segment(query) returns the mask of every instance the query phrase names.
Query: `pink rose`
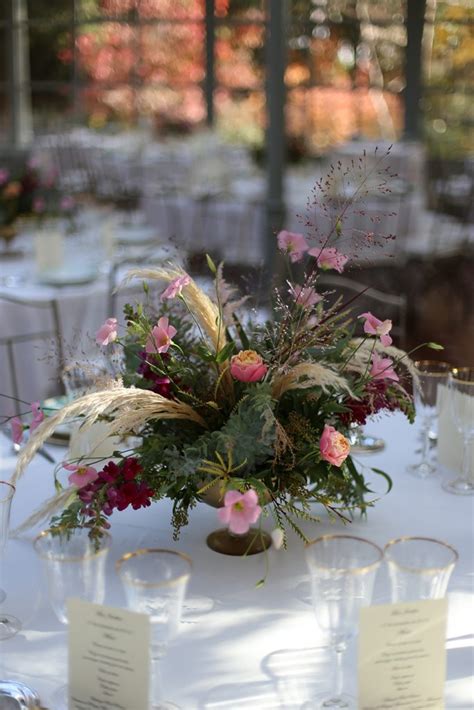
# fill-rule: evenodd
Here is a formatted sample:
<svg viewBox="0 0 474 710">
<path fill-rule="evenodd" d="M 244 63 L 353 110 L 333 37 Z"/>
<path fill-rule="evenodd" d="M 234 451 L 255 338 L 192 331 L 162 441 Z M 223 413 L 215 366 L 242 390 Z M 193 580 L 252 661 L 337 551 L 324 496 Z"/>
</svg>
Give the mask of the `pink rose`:
<svg viewBox="0 0 474 710">
<path fill-rule="evenodd" d="M 344 436 L 333 427 L 326 424 L 323 431 L 320 441 L 320 448 L 321 458 L 335 466 L 340 467 L 349 454 L 350 452 L 350 444 L 347 438 Z"/>
<path fill-rule="evenodd" d="M 22 443 L 23 437 L 24 427 L 22 422 L 19 417 L 15 417 L 11 420 L 10 424 L 12 439 L 13 443 L 18 445 Z"/>
<path fill-rule="evenodd" d="M 268 368 L 259 354 L 252 350 L 244 350 L 235 355 L 231 359 L 230 373 L 236 379 L 242 382 L 256 382 L 262 380 L 266 375 Z"/>
<path fill-rule="evenodd" d="M 293 233 L 283 230 L 277 236 L 278 246 L 281 251 L 289 255 L 292 262 L 297 262 L 301 260 L 304 253 L 308 250 L 309 246 L 304 236 L 298 233 Z"/>
<path fill-rule="evenodd" d="M 306 287 L 298 285 L 292 286 L 290 285 L 289 293 L 294 297 L 295 303 L 305 308 L 311 307 L 321 301 L 323 297 L 319 294 L 311 287 Z"/>
<path fill-rule="evenodd" d="M 0 186 L 6 183 L 9 177 L 9 172 L 7 169 L 1 168 L 0 169 Z"/>
<path fill-rule="evenodd" d="M 161 295 L 161 301 L 164 301 L 166 299 L 172 299 L 176 297 L 181 295 L 183 288 L 187 286 L 191 283 L 191 278 L 186 273 L 182 276 L 178 277 L 171 282 Z"/>
<path fill-rule="evenodd" d="M 157 326 L 154 326 L 146 342 L 145 349 L 147 353 L 166 353 L 172 344 L 172 339 L 177 332 L 176 328 L 169 324 L 169 319 L 166 317 L 161 317 L 158 322 Z"/>
<path fill-rule="evenodd" d="M 366 312 L 357 317 L 365 319 L 364 326 L 364 332 L 369 335 L 378 335 L 383 346 L 388 346 L 392 343 L 392 339 L 388 334 L 392 327 L 392 321 L 389 319 L 382 321 L 377 318 L 370 312 Z"/>
<path fill-rule="evenodd" d="M 318 247 L 308 250 L 309 255 L 316 257 L 318 266 L 324 270 L 334 269 L 339 273 L 343 273 L 344 267 L 348 260 L 348 257 L 343 254 L 333 247 L 327 247 L 322 249 Z"/>
<path fill-rule="evenodd" d="M 68 464 L 62 466 L 63 468 L 68 471 L 72 472 L 68 479 L 69 483 L 76 486 L 77 488 L 81 488 L 96 480 L 99 474 L 94 467 L 82 465 Z"/>
<path fill-rule="evenodd" d="M 61 210 L 65 211 L 69 211 L 73 209 L 75 205 L 75 199 L 70 196 L 65 196 L 61 199 L 60 206 Z"/>
<path fill-rule="evenodd" d="M 105 322 L 99 329 L 96 334 L 96 342 L 100 345 L 107 345 L 115 341 L 117 338 L 118 333 L 117 332 L 118 323 L 116 318 L 108 318 Z"/>
<path fill-rule="evenodd" d="M 373 380 L 391 380 L 396 382 L 400 379 L 393 368 L 393 361 L 389 358 L 384 358 L 380 356 L 375 352 L 372 355 L 372 364 L 370 374 Z"/>
<path fill-rule="evenodd" d="M 30 432 L 33 432 L 44 420 L 45 416 L 43 412 L 40 407 L 39 401 L 31 403 L 31 409 L 33 416 L 32 420 L 30 424 Z"/>
<path fill-rule="evenodd" d="M 228 524 L 230 531 L 236 534 L 244 534 L 248 532 L 250 525 L 258 520 L 262 510 L 258 503 L 258 496 L 254 489 L 249 489 L 243 494 L 238 491 L 234 490 L 227 491 L 224 498 L 224 507 L 218 510 L 218 516 L 221 522 Z"/>
</svg>

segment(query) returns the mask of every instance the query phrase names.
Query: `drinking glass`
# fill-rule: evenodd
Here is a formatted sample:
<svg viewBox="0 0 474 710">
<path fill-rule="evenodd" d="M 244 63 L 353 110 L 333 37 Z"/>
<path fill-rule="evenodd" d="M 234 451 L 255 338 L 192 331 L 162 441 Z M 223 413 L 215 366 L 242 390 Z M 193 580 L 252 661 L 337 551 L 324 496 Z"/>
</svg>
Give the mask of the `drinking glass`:
<svg viewBox="0 0 474 710">
<path fill-rule="evenodd" d="M 191 573 L 192 563 L 188 556 L 176 551 L 154 548 L 156 549 L 141 549 L 124 555 L 117 561 L 116 568 L 124 588 L 128 607 L 137 612 L 150 614 L 152 634 L 151 651 L 151 660 L 152 668 L 150 690 L 151 697 L 150 706 L 155 710 L 166 710 L 177 709 L 176 705 L 162 699 L 162 689 L 159 674 L 159 663 L 166 653 L 169 642 L 177 635 L 187 584 Z"/>
<path fill-rule="evenodd" d="M 402 537 L 391 541 L 384 547 L 384 554 L 388 567 L 391 589 L 391 596 L 392 602 L 401 602 L 425 599 L 439 599 L 445 596 L 450 577 L 458 558 L 456 550 L 446 543 L 434 539 L 421 537 Z"/>
<path fill-rule="evenodd" d="M 447 385 L 451 366 L 445 362 L 422 360 L 414 363 L 418 371 L 419 385 L 414 387 L 414 400 L 416 415 L 421 421 L 422 443 L 421 461 L 408 467 L 408 471 L 419 478 L 426 478 L 436 473 L 436 468 L 429 460 L 430 434 L 437 430 L 436 424 L 438 413 L 438 389 L 440 385 Z"/>
<path fill-rule="evenodd" d="M 111 545 L 111 536 L 105 532 L 99 540 L 91 540 L 88 529 L 78 529 L 60 534 L 47 529 L 39 534 L 34 543 L 34 548 L 42 562 L 46 577 L 50 604 L 60 623 L 67 624 L 67 600 L 72 597 L 80 598 L 98 604 L 103 603 L 105 596 L 105 568 L 107 555 Z M 67 708 L 68 698 L 67 686 L 62 686 L 53 694 L 54 707 L 60 710 Z"/>
<path fill-rule="evenodd" d="M 318 624 L 323 630 L 329 633 L 330 643 L 336 655 L 334 691 L 331 695 L 316 699 L 316 703 L 307 707 L 333 708 L 357 708 L 356 700 L 342 692 L 343 686 L 342 659 L 348 642 L 355 633 L 361 608 L 370 604 L 377 570 L 383 557 L 383 551 L 372 542 L 358 537 L 346 535 L 325 535 L 309 543 L 305 549 L 307 563 L 311 577 L 313 606 Z"/>
<path fill-rule="evenodd" d="M 4 481 L 0 481 L 0 564 L 8 539 L 11 505 L 15 491 L 15 486 L 8 482 Z M 21 623 L 16 617 L 2 613 L 0 616 L 0 640 L 5 640 L 15 635 L 21 628 Z M 0 603 L 4 601 L 6 597 L 4 590 L 0 589 Z"/>
<path fill-rule="evenodd" d="M 357 423 L 352 423 L 349 428 L 349 440 L 353 453 L 374 453 L 382 451 L 385 447 L 385 442 L 381 439 L 365 433 L 363 427 Z"/>
<path fill-rule="evenodd" d="M 459 432 L 463 437 L 463 459 L 461 476 L 442 485 L 445 491 L 458 495 L 474 495 L 474 471 L 472 467 L 471 452 L 471 446 L 474 435 L 474 368 L 463 367 L 452 369 L 449 378 L 450 402 L 455 425 Z"/>
</svg>

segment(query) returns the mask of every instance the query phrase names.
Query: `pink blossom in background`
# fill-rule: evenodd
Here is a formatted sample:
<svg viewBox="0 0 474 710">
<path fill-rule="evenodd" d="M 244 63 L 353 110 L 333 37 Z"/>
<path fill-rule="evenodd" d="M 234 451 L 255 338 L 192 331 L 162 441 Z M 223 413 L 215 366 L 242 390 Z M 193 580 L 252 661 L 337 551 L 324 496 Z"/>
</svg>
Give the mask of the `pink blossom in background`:
<svg viewBox="0 0 474 710">
<path fill-rule="evenodd" d="M 30 424 L 30 431 L 33 432 L 44 420 L 45 416 L 43 412 L 40 407 L 40 403 L 37 401 L 31 403 L 31 409 L 33 416 L 32 420 Z"/>
<path fill-rule="evenodd" d="M 227 491 L 224 497 L 224 507 L 218 510 L 218 516 L 220 521 L 227 524 L 231 532 L 237 534 L 244 534 L 248 532 L 250 525 L 256 522 L 261 514 L 262 510 L 258 503 L 258 496 L 255 490 L 249 489 L 243 494 L 236 490 Z"/>
<path fill-rule="evenodd" d="M 373 380 L 391 380 L 396 382 L 400 379 L 393 368 L 393 361 L 389 358 L 383 358 L 374 352 L 372 355 L 372 364 L 370 374 Z"/>
<path fill-rule="evenodd" d="M 15 417 L 11 420 L 10 425 L 13 444 L 21 444 L 23 439 L 24 425 L 19 417 Z"/>
<path fill-rule="evenodd" d="M 60 204 L 60 209 L 64 211 L 69 211 L 73 209 L 75 205 L 75 201 L 73 197 L 69 196 L 65 196 L 61 199 Z"/>
<path fill-rule="evenodd" d="M 324 427 L 320 440 L 320 448 L 321 458 L 333 465 L 340 467 L 349 454 L 350 452 L 350 444 L 347 438 L 333 427 L 326 424 Z"/>
<path fill-rule="evenodd" d="M 161 317 L 158 322 L 157 326 L 153 328 L 146 342 L 145 349 L 147 353 L 158 353 L 162 354 L 167 352 L 172 344 L 172 338 L 176 335 L 177 331 L 173 326 L 169 324 L 169 319 L 166 317 Z"/>
<path fill-rule="evenodd" d="M 178 277 L 172 281 L 170 283 L 161 295 L 161 301 L 168 299 L 172 299 L 176 297 L 181 295 L 183 288 L 187 286 L 191 283 L 191 278 L 186 273 L 182 276 Z"/>
<path fill-rule="evenodd" d="M 318 247 L 308 250 L 309 255 L 316 257 L 318 266 L 324 270 L 329 270 L 333 269 L 340 273 L 342 273 L 349 258 L 333 247 L 327 247 L 322 249 Z"/>
<path fill-rule="evenodd" d="M 99 329 L 96 334 L 96 343 L 100 345 L 107 345 L 116 340 L 118 333 L 117 334 L 118 323 L 116 318 L 108 318 L 105 322 Z"/>
<path fill-rule="evenodd" d="M 39 157 L 37 156 L 33 156 L 28 160 L 27 164 L 28 168 L 32 169 L 32 170 L 36 169 L 40 166 L 41 162 Z"/>
<path fill-rule="evenodd" d="M 293 297 L 296 303 L 304 308 L 308 308 L 314 306 L 324 298 L 319 294 L 311 287 L 306 287 L 298 285 L 290 286 L 289 292 Z"/>
<path fill-rule="evenodd" d="M 0 171 L 0 186 L 6 183 L 8 179 L 10 174 L 8 170 L 3 168 L 1 168 Z"/>
<path fill-rule="evenodd" d="M 277 236 L 278 246 L 281 251 L 288 254 L 292 262 L 297 262 L 301 260 L 305 252 L 308 250 L 309 246 L 304 236 L 299 233 L 294 233 L 283 230 Z"/>
<path fill-rule="evenodd" d="M 392 343 L 392 339 L 388 334 L 392 327 L 392 321 L 388 319 L 383 321 L 377 318 L 370 312 L 366 312 L 357 317 L 365 319 L 364 326 L 364 332 L 369 335 L 378 335 L 383 346 L 388 346 Z"/>
<path fill-rule="evenodd" d="M 236 379 L 242 382 L 256 382 L 262 380 L 266 375 L 268 368 L 259 354 L 252 350 L 244 350 L 235 355 L 231 359 L 230 373 Z"/>
<path fill-rule="evenodd" d="M 33 211 L 39 214 L 40 213 L 44 212 L 46 205 L 45 201 L 42 197 L 38 197 L 33 200 L 32 208 L 33 206 Z"/>
<path fill-rule="evenodd" d="M 94 467 L 84 465 L 66 464 L 62 467 L 71 473 L 68 478 L 69 483 L 76 486 L 77 488 L 81 488 L 96 480 L 99 474 Z"/>
</svg>

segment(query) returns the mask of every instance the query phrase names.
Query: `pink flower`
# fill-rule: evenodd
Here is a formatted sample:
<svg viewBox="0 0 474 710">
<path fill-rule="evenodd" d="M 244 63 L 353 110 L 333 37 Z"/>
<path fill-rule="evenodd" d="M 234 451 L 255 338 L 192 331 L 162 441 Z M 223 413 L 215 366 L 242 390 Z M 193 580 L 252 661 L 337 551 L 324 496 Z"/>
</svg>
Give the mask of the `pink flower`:
<svg viewBox="0 0 474 710">
<path fill-rule="evenodd" d="M 256 352 L 252 350 L 244 350 L 235 355 L 231 359 L 230 373 L 236 379 L 242 382 L 256 382 L 262 380 L 266 374 L 268 369 L 261 356 Z"/>
<path fill-rule="evenodd" d="M 14 444 L 21 444 L 23 439 L 23 435 L 24 427 L 22 422 L 19 417 L 14 417 L 10 423 L 11 430 L 12 440 Z"/>
<path fill-rule="evenodd" d="M 324 270 L 334 269 L 339 273 L 343 273 L 344 267 L 348 260 L 348 257 L 343 254 L 333 247 L 327 247 L 322 249 L 318 247 L 316 247 L 309 250 L 308 254 L 317 258 L 317 265 Z"/>
<path fill-rule="evenodd" d="M 41 213 L 45 211 L 46 204 L 44 199 L 40 197 L 38 197 L 33 200 L 33 211 L 37 213 Z"/>
<path fill-rule="evenodd" d="M 388 379 L 396 382 L 400 379 L 393 368 L 393 361 L 389 358 L 383 358 L 374 352 L 372 355 L 372 364 L 370 374 L 373 380 L 383 380 Z"/>
<path fill-rule="evenodd" d="M 64 211 L 69 211 L 73 209 L 75 205 L 75 199 L 70 196 L 65 196 L 61 199 L 60 204 L 60 209 Z"/>
<path fill-rule="evenodd" d="M 278 245 L 279 249 L 289 255 L 292 262 L 297 262 L 301 260 L 304 253 L 308 250 L 309 246 L 304 236 L 299 233 L 294 233 L 283 230 L 277 235 Z"/>
<path fill-rule="evenodd" d="M 40 407 L 40 403 L 37 401 L 31 403 L 31 410 L 33 414 L 33 418 L 30 424 L 30 432 L 32 432 L 41 424 L 45 417 L 43 412 Z"/>
<path fill-rule="evenodd" d="M 364 328 L 364 333 L 371 335 L 378 335 L 383 346 L 388 346 L 392 343 L 392 339 L 388 334 L 392 327 L 392 321 L 389 319 L 382 321 L 377 318 L 370 312 L 366 312 L 357 317 L 365 319 Z"/>
<path fill-rule="evenodd" d="M 1 168 L 0 171 L 0 186 L 6 183 L 9 177 L 9 172 L 7 169 Z"/>
<path fill-rule="evenodd" d="M 118 333 L 117 332 L 118 323 L 116 318 L 108 318 L 105 322 L 99 329 L 96 334 L 96 342 L 100 345 L 107 345 L 115 341 L 117 338 Z"/>
<path fill-rule="evenodd" d="M 183 288 L 187 286 L 191 283 L 191 279 L 186 273 L 182 276 L 178 277 L 172 281 L 170 283 L 161 295 L 161 301 L 164 301 L 166 299 L 172 299 L 176 297 L 181 295 Z"/>
<path fill-rule="evenodd" d="M 350 452 L 350 445 L 348 439 L 339 432 L 333 427 L 326 424 L 324 427 L 320 442 L 320 448 L 321 458 L 335 466 L 340 467 L 349 454 Z"/>
<path fill-rule="evenodd" d="M 218 516 L 221 522 L 227 523 L 231 532 L 237 534 L 244 534 L 248 532 L 250 525 L 258 520 L 262 510 L 258 503 L 258 496 L 254 489 L 249 489 L 243 494 L 238 491 L 234 490 L 227 491 L 224 498 L 224 507 L 218 510 Z"/>
<path fill-rule="evenodd" d="M 315 291 L 312 287 L 306 287 L 298 285 L 292 286 L 290 285 L 289 293 L 293 296 L 296 304 L 300 305 L 304 308 L 308 308 L 313 306 L 322 300 L 322 296 Z"/>
<path fill-rule="evenodd" d="M 68 479 L 69 483 L 76 486 L 78 488 L 83 488 L 97 479 L 99 474 L 94 467 L 83 465 L 83 466 L 72 464 L 67 464 L 62 467 L 68 471 L 72 472 Z"/>
<path fill-rule="evenodd" d="M 177 332 L 176 328 L 169 324 L 169 319 L 166 317 L 161 317 L 158 322 L 157 326 L 154 326 L 146 342 L 145 349 L 147 353 L 166 353 L 172 344 L 172 339 Z"/>
</svg>

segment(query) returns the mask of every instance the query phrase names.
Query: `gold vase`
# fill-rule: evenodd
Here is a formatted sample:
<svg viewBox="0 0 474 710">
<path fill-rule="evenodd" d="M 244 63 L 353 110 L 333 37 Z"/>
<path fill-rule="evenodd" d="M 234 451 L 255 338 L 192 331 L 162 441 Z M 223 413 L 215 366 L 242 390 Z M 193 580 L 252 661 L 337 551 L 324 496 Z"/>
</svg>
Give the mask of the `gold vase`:
<svg viewBox="0 0 474 710">
<path fill-rule="evenodd" d="M 221 528 L 210 533 L 207 538 L 206 541 L 209 548 L 221 554 L 232 556 L 242 556 L 258 554 L 269 548 L 272 544 L 270 535 L 266 532 L 258 528 L 250 528 L 248 532 L 244 534 L 238 534 L 232 533 L 228 528 Z M 224 495 L 217 480 L 216 484 L 207 489 L 200 497 L 203 502 L 214 508 L 221 508 L 224 504 Z M 271 498 L 269 491 L 266 496 L 266 503 L 270 502 Z"/>
</svg>

